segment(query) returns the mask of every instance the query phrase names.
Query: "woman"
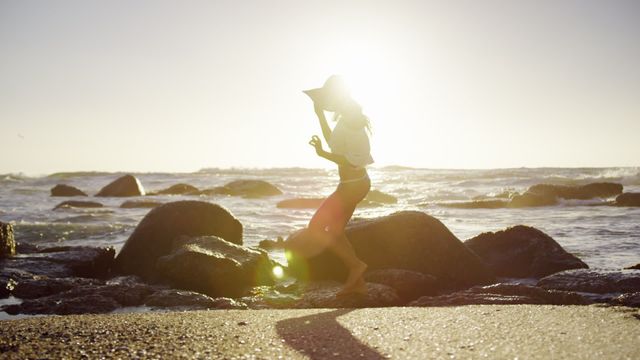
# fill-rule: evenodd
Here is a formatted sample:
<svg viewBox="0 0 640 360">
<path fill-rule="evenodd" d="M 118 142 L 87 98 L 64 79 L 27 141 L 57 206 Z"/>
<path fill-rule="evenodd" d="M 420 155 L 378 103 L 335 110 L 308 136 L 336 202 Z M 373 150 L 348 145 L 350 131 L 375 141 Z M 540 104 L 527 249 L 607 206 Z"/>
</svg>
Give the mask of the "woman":
<svg viewBox="0 0 640 360">
<path fill-rule="evenodd" d="M 368 194 L 371 184 L 365 167 L 373 162 L 370 152 L 369 140 L 366 130 L 370 130 L 370 125 L 360 106 L 351 97 L 341 77 L 334 75 L 327 79 L 322 88 L 303 91 L 312 98 L 323 136 L 330 148 L 330 152 L 324 151 L 321 139 L 317 136 L 313 136 L 309 143 L 315 148 L 317 155 L 337 164 L 340 181 L 335 191 L 319 206 L 308 225 L 308 229 L 316 236 L 323 237 L 331 250 L 343 260 L 349 272 L 346 282 L 337 295 L 352 293 L 365 293 L 366 289 L 363 277 L 367 265 L 357 257 L 344 232 L 345 228 L 357 205 Z M 334 112 L 334 119 L 337 123 L 333 129 L 330 128 L 325 117 L 324 111 Z"/>
</svg>

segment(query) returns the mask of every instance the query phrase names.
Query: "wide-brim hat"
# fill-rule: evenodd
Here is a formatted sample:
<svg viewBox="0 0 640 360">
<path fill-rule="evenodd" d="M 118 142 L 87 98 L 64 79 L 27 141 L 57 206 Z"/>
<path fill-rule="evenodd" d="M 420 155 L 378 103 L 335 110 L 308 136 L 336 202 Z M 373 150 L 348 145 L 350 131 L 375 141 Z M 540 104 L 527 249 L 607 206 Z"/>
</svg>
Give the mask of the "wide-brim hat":
<svg viewBox="0 0 640 360">
<path fill-rule="evenodd" d="M 330 95 L 342 94 L 344 96 L 348 96 L 349 92 L 344 80 L 340 75 L 331 75 L 325 82 L 322 87 L 303 90 L 303 92 L 311 98 L 315 102 L 313 103 L 324 104 Z"/>
</svg>

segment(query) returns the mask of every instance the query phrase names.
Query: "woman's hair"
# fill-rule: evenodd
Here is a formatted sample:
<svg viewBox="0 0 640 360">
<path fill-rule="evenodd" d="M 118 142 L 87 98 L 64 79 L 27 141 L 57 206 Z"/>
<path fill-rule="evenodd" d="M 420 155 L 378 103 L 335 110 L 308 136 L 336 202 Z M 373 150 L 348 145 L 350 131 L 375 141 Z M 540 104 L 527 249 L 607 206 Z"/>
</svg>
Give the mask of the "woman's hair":
<svg viewBox="0 0 640 360">
<path fill-rule="evenodd" d="M 362 106 L 359 104 L 349 96 L 344 99 L 344 100 L 338 108 L 334 113 L 333 120 L 337 121 L 341 118 L 347 116 L 352 120 L 359 122 L 365 127 L 370 134 L 372 133 L 370 120 L 362 111 Z"/>
</svg>

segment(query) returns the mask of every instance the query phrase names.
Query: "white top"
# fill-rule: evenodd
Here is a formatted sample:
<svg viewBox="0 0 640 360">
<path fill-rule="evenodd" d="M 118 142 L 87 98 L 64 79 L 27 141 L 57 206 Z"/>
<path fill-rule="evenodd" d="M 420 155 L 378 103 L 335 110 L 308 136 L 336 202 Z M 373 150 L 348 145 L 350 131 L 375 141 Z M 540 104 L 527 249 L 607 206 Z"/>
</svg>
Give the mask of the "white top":
<svg viewBox="0 0 640 360">
<path fill-rule="evenodd" d="M 362 122 L 356 121 L 352 121 L 347 118 L 340 118 L 333 130 L 328 143 L 332 153 L 343 155 L 353 165 L 359 167 L 364 167 L 374 162 L 370 152 L 370 145 L 368 136 Z"/>
</svg>

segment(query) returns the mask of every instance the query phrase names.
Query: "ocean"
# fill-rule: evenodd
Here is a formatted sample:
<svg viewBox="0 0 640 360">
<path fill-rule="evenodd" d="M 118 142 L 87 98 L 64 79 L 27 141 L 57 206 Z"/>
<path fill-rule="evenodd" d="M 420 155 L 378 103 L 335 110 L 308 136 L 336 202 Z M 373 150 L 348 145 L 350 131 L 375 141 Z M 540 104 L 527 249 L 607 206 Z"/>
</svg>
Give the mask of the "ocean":
<svg viewBox="0 0 640 360">
<path fill-rule="evenodd" d="M 524 192 L 531 185 L 542 183 L 576 185 L 602 181 L 622 183 L 626 192 L 640 192 L 640 167 L 608 168 L 532 168 L 460 170 L 426 169 L 389 166 L 370 168 L 372 188 L 396 196 L 399 202 L 376 207 L 358 208 L 353 217 L 376 217 L 402 210 L 420 210 L 439 219 L 460 239 L 465 240 L 485 231 L 494 231 L 520 224 L 536 227 L 551 236 L 567 250 L 580 258 L 593 268 L 616 269 L 640 263 L 640 208 L 598 206 L 611 199 L 567 200 L 553 206 L 528 208 L 478 209 L 461 209 L 445 207 L 441 203 L 467 201 L 480 197 L 490 197 L 508 191 Z M 91 195 L 123 173 L 73 172 L 34 177 L 12 174 L 0 175 L 0 221 L 13 223 L 17 241 L 43 245 L 67 245 L 112 246 L 119 250 L 149 209 L 125 209 L 119 207 L 122 202 L 136 198 L 74 198 L 74 200 L 91 200 L 104 204 L 103 208 L 52 210 L 57 204 L 68 199 L 50 196 L 50 188 L 62 183 L 77 187 Z M 259 179 L 268 181 L 282 190 L 282 195 L 256 199 L 218 195 L 204 196 L 161 195 L 148 197 L 161 202 L 195 199 L 217 203 L 231 211 L 244 225 L 244 245 L 257 245 L 260 240 L 284 237 L 307 224 L 313 213 L 313 209 L 281 209 L 276 207 L 277 202 L 291 198 L 328 196 L 337 185 L 337 170 L 296 168 L 238 169 L 217 169 L 213 168 L 190 173 L 131 173 L 139 178 L 146 191 L 156 191 L 178 183 L 187 183 L 202 189 L 218 186 L 237 179 Z M 270 252 L 275 260 L 287 264 L 280 249 Z"/>
</svg>

